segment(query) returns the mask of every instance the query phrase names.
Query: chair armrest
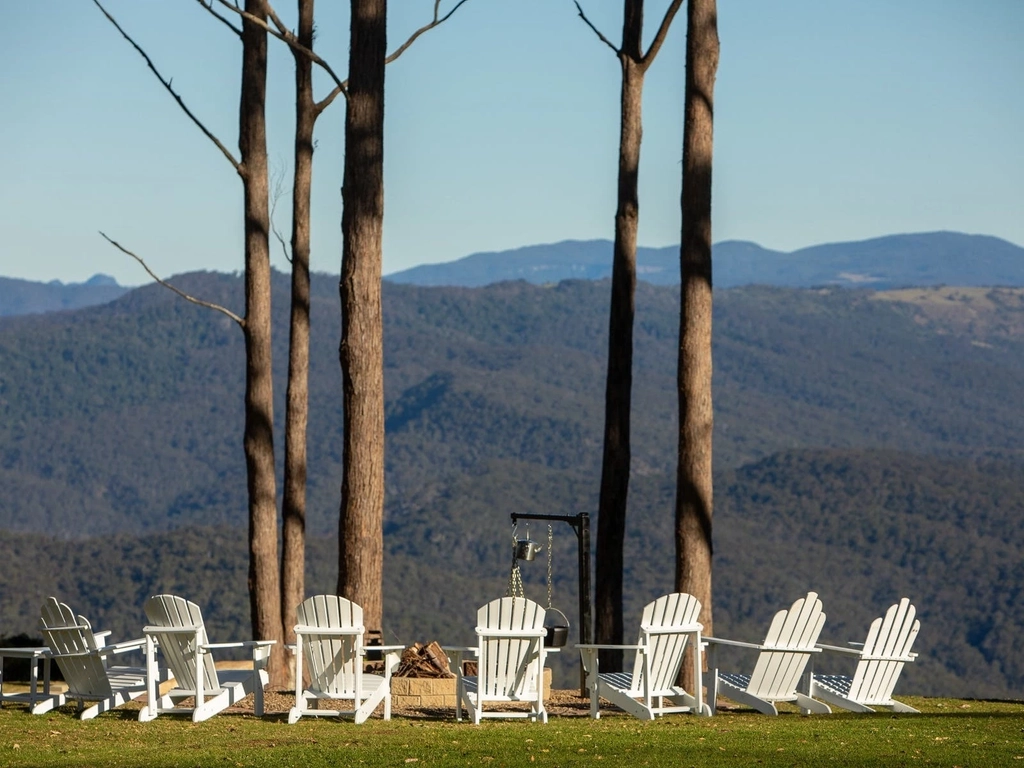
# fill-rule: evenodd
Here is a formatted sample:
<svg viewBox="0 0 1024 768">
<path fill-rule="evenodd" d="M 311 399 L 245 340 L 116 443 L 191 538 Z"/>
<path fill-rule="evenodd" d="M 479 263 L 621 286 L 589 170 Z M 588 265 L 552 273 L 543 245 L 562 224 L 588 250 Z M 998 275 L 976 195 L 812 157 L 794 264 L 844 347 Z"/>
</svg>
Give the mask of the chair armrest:
<svg viewBox="0 0 1024 768">
<path fill-rule="evenodd" d="M 861 657 L 865 660 L 872 661 L 906 662 L 912 662 L 915 660 L 916 654 L 912 654 L 907 656 L 879 655 L 865 655 Z"/>
<path fill-rule="evenodd" d="M 210 650 L 214 649 L 237 648 L 272 646 L 278 641 L 275 640 L 251 640 L 247 641 L 239 641 L 220 643 L 207 643 L 200 646 L 201 648 Z"/>
<path fill-rule="evenodd" d="M 401 663 L 401 655 L 396 651 L 387 651 L 384 655 L 385 671 L 385 675 L 388 679 L 397 670 Z"/>
<path fill-rule="evenodd" d="M 102 631 L 93 631 L 93 638 L 97 640 L 102 640 L 105 642 L 106 638 L 112 634 L 112 630 L 106 630 Z"/>
<path fill-rule="evenodd" d="M 161 626 L 144 626 L 143 631 L 145 635 L 160 634 L 194 634 L 202 629 L 202 625 L 196 625 L 192 626 L 173 627 Z"/>
<path fill-rule="evenodd" d="M 306 625 L 296 625 L 294 628 L 295 634 L 325 636 L 338 636 L 363 635 L 365 630 L 361 627 L 325 627 Z"/>
<path fill-rule="evenodd" d="M 751 643 L 707 636 L 703 636 L 701 639 L 704 644 L 714 644 L 762 650 L 766 648 L 761 644 Z"/>
<path fill-rule="evenodd" d="M 251 647 L 254 669 L 255 672 L 264 668 L 269 661 L 272 646 L 278 641 L 272 640 L 263 640 L 261 641 L 246 641 L 244 645 Z"/>
<path fill-rule="evenodd" d="M 833 652 L 853 656 L 861 656 L 863 651 L 852 648 L 822 644 L 817 644 L 816 648 L 825 651 Z"/>
<path fill-rule="evenodd" d="M 457 678 L 463 678 L 463 658 L 464 654 L 469 654 L 472 656 L 477 656 L 479 651 L 478 647 L 460 646 L 462 647 L 443 647 L 444 652 L 448 656 L 450 665 L 453 667 Z"/>
<path fill-rule="evenodd" d="M 703 631 L 703 625 L 699 623 L 696 623 L 687 625 L 661 626 L 641 625 L 641 631 L 654 635 L 665 634 L 674 634 L 691 633 L 699 631 Z"/>
<path fill-rule="evenodd" d="M 404 651 L 407 646 L 401 645 L 390 645 L 386 646 L 382 645 L 375 645 L 371 646 L 361 646 L 361 654 L 365 655 L 371 652 L 380 653 L 387 655 L 392 654 L 397 651 Z"/>
<path fill-rule="evenodd" d="M 477 627 L 476 632 L 482 638 L 519 638 L 523 639 L 544 638 L 547 633 L 546 629 L 542 628 L 538 630 L 503 630 L 483 628 Z"/>
<path fill-rule="evenodd" d="M 759 644 L 749 643 L 706 636 L 702 638 L 702 643 L 706 645 L 716 644 L 753 649 L 761 651 L 785 653 L 803 653 L 807 654 L 816 653 L 821 653 L 821 647 L 807 648 L 800 648 L 782 647 L 764 644 Z"/>
<path fill-rule="evenodd" d="M 209 653 L 214 650 L 219 649 L 242 648 L 251 648 L 254 673 L 264 668 L 269 660 L 271 647 L 278 641 L 274 640 L 250 640 L 221 643 L 206 643 L 198 646 L 199 653 Z"/>
<path fill-rule="evenodd" d="M 272 640 L 257 640 L 255 641 L 241 641 L 222 643 L 212 643 L 202 644 L 198 646 L 199 653 L 209 653 L 216 649 L 245 648 L 252 648 L 252 658 L 254 666 L 254 670 L 258 671 L 264 667 L 269 659 L 270 653 L 270 648 L 278 641 Z"/>
<path fill-rule="evenodd" d="M 144 647 L 146 643 L 146 638 L 135 639 L 101 647 L 99 651 L 104 654 L 116 654 L 133 651 Z"/>
<path fill-rule="evenodd" d="M 214 643 L 204 643 L 199 646 L 200 650 L 208 651 L 217 649 L 242 648 L 249 646 L 252 643 L 245 641 L 234 641 L 236 642 Z"/>
</svg>

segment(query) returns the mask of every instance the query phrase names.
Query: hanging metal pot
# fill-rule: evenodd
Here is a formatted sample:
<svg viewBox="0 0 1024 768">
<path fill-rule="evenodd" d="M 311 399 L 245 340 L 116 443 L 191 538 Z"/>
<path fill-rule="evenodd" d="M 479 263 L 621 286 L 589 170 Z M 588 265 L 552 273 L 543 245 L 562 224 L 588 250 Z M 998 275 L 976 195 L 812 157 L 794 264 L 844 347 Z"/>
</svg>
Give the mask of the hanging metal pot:
<svg viewBox="0 0 1024 768">
<path fill-rule="evenodd" d="M 569 623 L 565 614 L 558 609 L 549 606 L 548 613 L 551 620 L 546 620 L 545 624 L 546 634 L 544 642 L 544 646 L 550 648 L 560 648 L 565 646 L 568 640 L 569 628 Z M 557 617 L 549 615 L 553 613 L 558 615 Z"/>
<path fill-rule="evenodd" d="M 518 560 L 533 561 L 538 553 L 542 551 L 543 547 L 537 543 L 529 539 L 516 540 L 515 551 L 515 558 Z"/>
</svg>

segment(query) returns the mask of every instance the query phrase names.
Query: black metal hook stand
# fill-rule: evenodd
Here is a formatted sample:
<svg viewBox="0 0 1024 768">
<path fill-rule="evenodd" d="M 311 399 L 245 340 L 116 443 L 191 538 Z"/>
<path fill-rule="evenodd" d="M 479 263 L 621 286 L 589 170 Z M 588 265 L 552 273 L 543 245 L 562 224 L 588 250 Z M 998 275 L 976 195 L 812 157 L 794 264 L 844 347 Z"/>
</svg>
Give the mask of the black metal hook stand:
<svg viewBox="0 0 1024 768">
<path fill-rule="evenodd" d="M 590 549 L 590 517 L 588 513 L 580 513 L 576 515 L 555 515 L 520 513 L 511 513 L 511 519 L 514 525 L 521 519 L 530 520 L 561 521 L 570 525 L 576 534 L 578 542 L 579 611 L 579 643 L 584 644 L 592 643 L 592 619 Z M 586 696 L 585 674 L 581 667 L 581 696 Z"/>
</svg>

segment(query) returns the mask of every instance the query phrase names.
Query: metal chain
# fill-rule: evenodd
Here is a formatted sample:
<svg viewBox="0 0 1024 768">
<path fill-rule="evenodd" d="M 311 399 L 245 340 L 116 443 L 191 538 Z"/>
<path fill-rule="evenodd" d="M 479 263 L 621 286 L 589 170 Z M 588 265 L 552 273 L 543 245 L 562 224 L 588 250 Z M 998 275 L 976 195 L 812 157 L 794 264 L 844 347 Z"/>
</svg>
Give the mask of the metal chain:
<svg viewBox="0 0 1024 768">
<path fill-rule="evenodd" d="M 521 572 L 518 561 L 516 557 L 516 550 L 518 541 L 516 537 L 517 529 L 517 524 L 514 522 L 512 534 L 512 565 L 510 571 L 509 580 L 506 591 L 506 597 L 525 597 L 524 587 Z"/>
<path fill-rule="evenodd" d="M 509 581 L 506 593 L 506 597 L 525 597 L 524 587 L 520 568 L 518 562 L 515 562 L 510 571 Z"/>
<path fill-rule="evenodd" d="M 552 605 L 552 572 L 553 528 L 549 523 L 548 528 L 547 547 L 548 551 L 547 564 L 547 609 L 551 609 Z"/>
</svg>

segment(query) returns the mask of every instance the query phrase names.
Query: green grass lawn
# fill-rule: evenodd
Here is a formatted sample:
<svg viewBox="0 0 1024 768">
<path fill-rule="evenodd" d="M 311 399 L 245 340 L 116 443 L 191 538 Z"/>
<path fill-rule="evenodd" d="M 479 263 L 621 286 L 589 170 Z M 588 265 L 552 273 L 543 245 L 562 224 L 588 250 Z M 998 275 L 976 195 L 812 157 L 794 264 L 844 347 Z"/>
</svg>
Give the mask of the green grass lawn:
<svg viewBox="0 0 1024 768">
<path fill-rule="evenodd" d="M 290 727 L 278 713 L 261 720 L 250 715 L 225 713 L 199 725 L 172 715 L 141 725 L 134 710 L 116 711 L 82 723 L 66 709 L 33 718 L 22 707 L 8 706 L 0 710 L 0 766 L 312 766 L 483 766 L 494 768 L 501 766 L 757 766 L 1024 766 L 1024 703 L 909 698 L 907 702 L 923 711 L 921 715 L 819 715 L 807 717 L 787 712 L 774 719 L 743 710 L 721 712 L 712 719 L 677 714 L 649 724 L 612 712 L 595 722 L 583 717 L 552 717 L 547 726 L 520 721 L 490 721 L 478 726 L 451 720 L 395 717 L 389 723 L 376 718 L 359 727 L 348 721 L 305 719 Z"/>
</svg>

